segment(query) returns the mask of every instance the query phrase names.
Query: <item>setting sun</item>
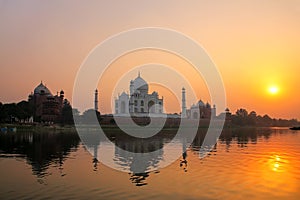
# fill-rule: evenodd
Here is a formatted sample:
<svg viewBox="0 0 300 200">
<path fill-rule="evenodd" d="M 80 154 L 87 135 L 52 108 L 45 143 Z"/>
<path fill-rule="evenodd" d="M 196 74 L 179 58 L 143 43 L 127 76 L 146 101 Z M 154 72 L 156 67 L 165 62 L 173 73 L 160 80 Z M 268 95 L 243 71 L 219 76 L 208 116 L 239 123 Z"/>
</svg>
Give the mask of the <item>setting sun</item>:
<svg viewBox="0 0 300 200">
<path fill-rule="evenodd" d="M 279 92 L 279 88 L 276 86 L 272 86 L 268 88 L 268 92 L 273 95 L 277 94 Z"/>
</svg>

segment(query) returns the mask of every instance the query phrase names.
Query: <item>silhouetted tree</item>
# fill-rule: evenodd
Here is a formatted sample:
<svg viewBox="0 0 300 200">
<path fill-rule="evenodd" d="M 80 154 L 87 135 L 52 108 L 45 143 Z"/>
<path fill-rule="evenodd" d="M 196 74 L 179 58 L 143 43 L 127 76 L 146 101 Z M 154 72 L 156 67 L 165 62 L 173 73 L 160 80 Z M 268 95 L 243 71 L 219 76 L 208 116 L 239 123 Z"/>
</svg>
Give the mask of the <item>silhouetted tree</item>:
<svg viewBox="0 0 300 200">
<path fill-rule="evenodd" d="M 15 103 L 11 103 L 9 104 L 4 104 L 2 107 L 0 115 L 1 115 L 1 120 L 2 122 L 11 123 L 16 121 L 19 117 L 23 115 L 22 111 Z"/>
<path fill-rule="evenodd" d="M 22 101 L 17 104 L 16 103 L 2 104 L 1 103 L 0 114 L 0 121 L 3 122 L 10 123 L 22 120 L 25 120 L 31 117 L 32 115 L 32 111 L 27 101 Z"/>
<path fill-rule="evenodd" d="M 72 107 L 70 103 L 66 98 L 63 103 L 63 106 L 61 116 L 61 123 L 64 124 L 74 124 L 73 116 Z"/>
<path fill-rule="evenodd" d="M 241 108 L 236 111 L 236 115 L 242 117 L 242 118 L 246 118 L 248 115 L 248 113 L 246 109 Z"/>
<path fill-rule="evenodd" d="M 81 115 L 81 119 L 82 123 L 87 124 L 91 124 L 96 123 L 93 120 L 96 113 L 96 117 L 99 123 L 101 120 L 100 112 L 97 111 L 93 109 L 89 109 L 85 111 L 84 110 L 82 117 Z"/>
<path fill-rule="evenodd" d="M 291 120 L 283 119 L 277 119 L 273 118 L 273 119 L 269 116 L 267 114 L 263 116 L 257 115 L 255 111 L 251 111 L 248 115 L 248 113 L 246 109 L 238 109 L 235 114 L 231 117 L 232 121 L 231 119 L 232 124 L 234 124 L 240 126 L 255 126 L 264 127 L 279 126 L 284 127 L 299 126 L 300 124 L 297 120 L 298 119 L 289 119 Z"/>
<path fill-rule="evenodd" d="M 251 111 L 248 116 L 247 123 L 247 124 L 252 126 L 256 125 L 256 121 L 257 115 L 255 111 Z"/>
<path fill-rule="evenodd" d="M 80 114 L 81 113 L 77 110 L 79 109 L 73 108 L 72 110 L 73 116 L 79 116 Z"/>
<path fill-rule="evenodd" d="M 242 126 L 247 125 L 248 117 L 248 113 L 246 109 L 241 108 L 237 110 L 235 115 L 233 116 L 232 117 L 232 123 L 237 125 Z"/>
<path fill-rule="evenodd" d="M 28 101 L 24 101 L 24 100 L 20 102 L 17 105 L 19 108 L 20 113 L 18 113 L 18 118 L 21 119 L 25 120 L 31 117 L 32 115 L 33 117 L 33 111 Z"/>
<path fill-rule="evenodd" d="M 262 118 L 263 124 L 266 126 L 272 126 L 272 117 L 271 119 L 268 115 L 264 115 Z"/>
</svg>

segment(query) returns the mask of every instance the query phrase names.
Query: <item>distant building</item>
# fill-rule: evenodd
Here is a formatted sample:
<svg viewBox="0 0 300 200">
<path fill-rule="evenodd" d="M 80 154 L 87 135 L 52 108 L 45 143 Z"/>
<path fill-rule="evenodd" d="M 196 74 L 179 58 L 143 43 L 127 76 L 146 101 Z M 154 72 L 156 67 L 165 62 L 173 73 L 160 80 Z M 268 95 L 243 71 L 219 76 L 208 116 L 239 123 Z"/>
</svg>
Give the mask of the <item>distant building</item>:
<svg viewBox="0 0 300 200">
<path fill-rule="evenodd" d="M 192 105 L 187 111 L 187 117 L 190 119 L 194 119 L 207 118 L 216 117 L 216 108 L 215 104 L 212 108 L 211 106 L 208 102 L 206 103 L 205 103 L 201 100 L 200 99 L 197 103 Z"/>
<path fill-rule="evenodd" d="M 225 112 L 220 113 L 219 117 L 222 118 L 224 118 L 228 121 L 230 121 L 232 117 L 232 113 L 230 111 L 228 107 L 227 109 L 226 107 Z"/>
<path fill-rule="evenodd" d="M 36 122 L 57 122 L 60 120 L 62 108 L 63 107 L 64 95 L 64 91 L 61 90 L 60 93 L 55 94 L 57 95 L 52 95 L 52 94 L 48 88 L 41 82 L 34 90 L 34 92 L 29 95 L 28 100 L 33 110 L 33 120 Z"/>
<path fill-rule="evenodd" d="M 154 91 L 150 94 L 148 93 L 149 87 L 146 81 L 142 78 L 141 79 L 140 72 L 135 80 L 131 80 L 130 83 L 130 94 L 128 94 L 124 92 L 115 99 L 115 115 L 118 116 L 126 116 L 130 115 L 137 116 L 147 116 L 149 113 L 154 114 L 158 116 L 163 113 L 163 98 L 159 98 L 158 93 Z"/>
</svg>

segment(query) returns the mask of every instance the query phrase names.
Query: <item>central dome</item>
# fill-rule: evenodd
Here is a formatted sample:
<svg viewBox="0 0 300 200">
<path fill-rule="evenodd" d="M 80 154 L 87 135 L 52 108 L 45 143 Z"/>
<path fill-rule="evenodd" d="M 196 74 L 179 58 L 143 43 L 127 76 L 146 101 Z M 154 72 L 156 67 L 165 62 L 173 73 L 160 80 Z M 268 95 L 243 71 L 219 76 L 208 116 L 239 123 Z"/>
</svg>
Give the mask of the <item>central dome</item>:
<svg viewBox="0 0 300 200">
<path fill-rule="evenodd" d="M 148 85 L 146 81 L 142 78 L 140 77 L 140 73 L 138 76 L 133 82 L 134 87 L 135 91 L 138 90 L 142 92 L 144 92 L 148 93 Z"/>
<path fill-rule="evenodd" d="M 42 81 L 34 90 L 34 94 L 40 94 L 51 95 L 51 93 L 48 88 L 44 85 L 43 85 Z"/>
</svg>

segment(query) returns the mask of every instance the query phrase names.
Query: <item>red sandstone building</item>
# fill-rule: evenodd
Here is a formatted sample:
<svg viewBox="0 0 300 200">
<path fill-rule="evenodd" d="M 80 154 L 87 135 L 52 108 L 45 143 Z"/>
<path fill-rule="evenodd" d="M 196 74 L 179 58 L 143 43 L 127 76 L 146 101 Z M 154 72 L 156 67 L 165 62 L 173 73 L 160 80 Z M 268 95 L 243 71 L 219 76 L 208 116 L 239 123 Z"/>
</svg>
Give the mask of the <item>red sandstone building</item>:
<svg viewBox="0 0 300 200">
<path fill-rule="evenodd" d="M 64 91 L 61 90 L 60 93 L 58 93 L 54 96 L 46 86 L 41 82 L 34 90 L 34 92 L 29 95 L 28 100 L 33 109 L 33 118 L 35 122 L 48 122 L 52 123 L 57 122 L 60 120 L 62 108 L 63 107 L 64 95 Z"/>
</svg>

